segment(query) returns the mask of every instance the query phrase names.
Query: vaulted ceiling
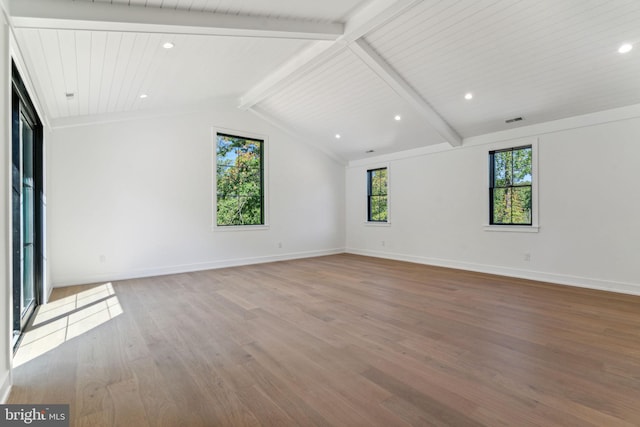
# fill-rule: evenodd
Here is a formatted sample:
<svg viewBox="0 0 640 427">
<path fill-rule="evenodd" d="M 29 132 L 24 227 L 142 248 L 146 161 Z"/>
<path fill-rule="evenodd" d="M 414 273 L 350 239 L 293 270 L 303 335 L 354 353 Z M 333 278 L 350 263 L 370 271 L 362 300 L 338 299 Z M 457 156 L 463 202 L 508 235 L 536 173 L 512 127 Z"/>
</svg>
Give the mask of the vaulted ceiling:
<svg viewBox="0 0 640 427">
<path fill-rule="evenodd" d="M 17 44 L 46 114 L 53 127 L 119 114 L 203 106 L 221 100 L 232 100 L 238 108 L 251 111 L 345 161 L 368 157 L 368 151 L 381 154 L 448 142 L 456 147 L 467 137 L 640 103 L 640 45 L 624 55 L 616 51 L 621 44 L 640 42 L 640 1 L 630 0 L 269 0 L 13 0 L 10 7 Z M 513 117 L 523 117 L 522 122 L 504 123 Z M 168 41 L 174 45 L 170 50 L 162 47 Z"/>
</svg>

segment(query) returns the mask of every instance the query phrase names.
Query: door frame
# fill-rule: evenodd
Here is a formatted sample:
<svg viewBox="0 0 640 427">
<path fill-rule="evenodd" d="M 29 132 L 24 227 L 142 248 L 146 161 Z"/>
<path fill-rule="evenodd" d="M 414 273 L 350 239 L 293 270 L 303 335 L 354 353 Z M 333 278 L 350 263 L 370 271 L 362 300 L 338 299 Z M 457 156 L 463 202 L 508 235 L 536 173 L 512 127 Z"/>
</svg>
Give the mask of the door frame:
<svg viewBox="0 0 640 427">
<path fill-rule="evenodd" d="M 18 70 L 12 60 L 12 96 L 11 111 L 12 157 L 11 161 L 12 175 L 11 227 L 13 240 L 11 249 L 12 265 L 12 326 L 13 335 L 12 340 L 15 350 L 24 330 L 34 313 L 37 306 L 43 302 L 44 284 L 44 186 L 44 163 L 43 126 Z M 33 127 L 33 146 L 34 212 L 34 251 L 33 255 L 34 271 L 34 300 L 33 309 L 23 321 L 21 314 L 22 260 L 22 219 L 21 206 L 17 206 L 13 198 L 13 188 L 15 184 L 16 176 L 16 160 L 19 168 L 17 175 L 19 180 L 22 175 L 20 121 L 22 114 Z M 19 182 L 21 192 L 22 182 Z"/>
</svg>

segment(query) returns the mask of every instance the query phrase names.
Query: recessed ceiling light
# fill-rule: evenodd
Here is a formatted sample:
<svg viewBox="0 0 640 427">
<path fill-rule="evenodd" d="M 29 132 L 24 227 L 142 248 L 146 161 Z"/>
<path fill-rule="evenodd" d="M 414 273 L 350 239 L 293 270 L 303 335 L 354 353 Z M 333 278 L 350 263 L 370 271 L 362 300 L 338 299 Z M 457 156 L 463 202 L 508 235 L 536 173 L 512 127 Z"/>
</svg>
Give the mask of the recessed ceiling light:
<svg viewBox="0 0 640 427">
<path fill-rule="evenodd" d="M 618 52 L 622 54 L 628 53 L 629 52 L 633 49 L 633 45 L 628 43 L 624 43 L 626 44 L 622 44 L 618 49 Z"/>
<path fill-rule="evenodd" d="M 400 121 L 401 120 L 401 116 L 400 115 L 397 115 L 393 118 L 397 121 Z"/>
<path fill-rule="evenodd" d="M 341 137 L 341 135 L 339 134 L 335 134 L 335 138 L 338 139 L 342 138 Z"/>
<path fill-rule="evenodd" d="M 175 46 L 174 43 L 170 42 L 166 42 L 161 46 L 166 49 L 170 49 L 174 47 Z"/>
<path fill-rule="evenodd" d="M 146 94 L 141 94 L 140 97 L 142 99 L 144 99 L 148 97 L 148 95 Z"/>
<path fill-rule="evenodd" d="M 471 100 L 473 98 L 473 94 L 469 92 L 464 95 L 464 98 L 467 100 Z"/>
<path fill-rule="evenodd" d="M 373 153 L 376 151 L 372 149 L 367 150 L 365 152 L 366 154 Z"/>
</svg>

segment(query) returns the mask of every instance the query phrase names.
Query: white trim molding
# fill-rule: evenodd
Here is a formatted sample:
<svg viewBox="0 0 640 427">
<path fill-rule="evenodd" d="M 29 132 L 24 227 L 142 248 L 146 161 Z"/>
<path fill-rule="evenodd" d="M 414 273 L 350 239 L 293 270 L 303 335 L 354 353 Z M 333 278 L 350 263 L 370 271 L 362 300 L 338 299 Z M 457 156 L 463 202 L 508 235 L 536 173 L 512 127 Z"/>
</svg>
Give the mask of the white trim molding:
<svg viewBox="0 0 640 427">
<path fill-rule="evenodd" d="M 484 231 L 506 232 L 527 233 L 537 233 L 540 227 L 536 225 L 537 226 L 533 226 L 505 225 L 494 225 L 484 224 L 483 227 Z"/>
</svg>

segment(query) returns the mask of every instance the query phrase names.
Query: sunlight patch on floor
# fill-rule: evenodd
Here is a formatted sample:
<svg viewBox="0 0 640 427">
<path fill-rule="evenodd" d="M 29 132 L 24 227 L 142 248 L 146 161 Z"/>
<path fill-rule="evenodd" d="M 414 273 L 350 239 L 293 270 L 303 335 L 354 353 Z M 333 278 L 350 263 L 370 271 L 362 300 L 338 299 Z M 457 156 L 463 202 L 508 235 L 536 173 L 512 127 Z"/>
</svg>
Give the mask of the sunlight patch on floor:
<svg viewBox="0 0 640 427">
<path fill-rule="evenodd" d="M 14 357 L 14 368 L 19 366 L 44 354 L 71 339 L 79 336 L 123 313 L 122 309 L 111 283 L 106 283 L 51 302 L 39 307 L 32 324 L 25 333 L 19 348 Z"/>
</svg>

